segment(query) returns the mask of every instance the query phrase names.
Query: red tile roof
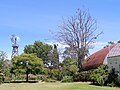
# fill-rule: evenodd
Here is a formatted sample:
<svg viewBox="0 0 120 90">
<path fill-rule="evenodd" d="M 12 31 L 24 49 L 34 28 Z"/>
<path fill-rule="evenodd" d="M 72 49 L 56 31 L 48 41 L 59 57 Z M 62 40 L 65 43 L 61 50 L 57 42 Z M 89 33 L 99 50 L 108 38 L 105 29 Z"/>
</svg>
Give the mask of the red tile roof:
<svg viewBox="0 0 120 90">
<path fill-rule="evenodd" d="M 110 46 L 102 49 L 96 52 L 86 59 L 86 60 L 83 64 L 83 68 L 86 70 L 95 68 L 101 65 L 101 63 L 102 65 L 106 57 L 109 52 L 109 50 L 110 50 L 117 44 L 114 44 Z"/>
</svg>

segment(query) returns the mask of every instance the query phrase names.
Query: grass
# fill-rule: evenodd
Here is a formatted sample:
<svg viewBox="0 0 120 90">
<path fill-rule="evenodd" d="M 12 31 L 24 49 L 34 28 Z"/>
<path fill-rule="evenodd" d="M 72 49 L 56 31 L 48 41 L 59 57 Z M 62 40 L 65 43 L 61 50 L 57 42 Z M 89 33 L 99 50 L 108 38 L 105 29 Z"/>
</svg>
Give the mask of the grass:
<svg viewBox="0 0 120 90">
<path fill-rule="evenodd" d="M 8 83 L 0 85 L 0 90 L 120 90 L 119 88 L 108 87 L 104 87 L 98 86 L 90 85 L 90 83 L 85 83 L 81 82 L 77 83 L 47 83 L 41 82 L 39 83 Z"/>
</svg>

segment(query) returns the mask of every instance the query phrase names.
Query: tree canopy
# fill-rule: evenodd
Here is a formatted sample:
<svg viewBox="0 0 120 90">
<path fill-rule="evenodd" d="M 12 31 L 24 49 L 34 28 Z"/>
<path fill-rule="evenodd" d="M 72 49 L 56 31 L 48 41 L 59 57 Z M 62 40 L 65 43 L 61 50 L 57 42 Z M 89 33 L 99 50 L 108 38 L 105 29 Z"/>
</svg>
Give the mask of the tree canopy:
<svg viewBox="0 0 120 90">
<path fill-rule="evenodd" d="M 16 56 L 14 57 L 11 63 L 11 72 L 15 74 L 15 75 L 18 74 L 22 74 L 26 73 L 27 77 L 28 80 L 28 74 L 31 74 L 29 73 L 33 74 L 37 74 L 42 73 L 42 69 L 44 65 L 42 59 L 38 58 L 36 55 L 32 54 L 22 54 L 18 56 Z"/>
<path fill-rule="evenodd" d="M 33 45 L 26 45 L 24 49 L 24 53 L 28 54 L 32 54 L 33 53 L 37 55 L 37 57 L 41 58 L 43 61 L 45 65 L 49 65 L 50 61 L 49 57 L 48 56 L 49 52 L 52 50 L 52 46 L 49 45 L 39 41 L 35 41 Z"/>
</svg>

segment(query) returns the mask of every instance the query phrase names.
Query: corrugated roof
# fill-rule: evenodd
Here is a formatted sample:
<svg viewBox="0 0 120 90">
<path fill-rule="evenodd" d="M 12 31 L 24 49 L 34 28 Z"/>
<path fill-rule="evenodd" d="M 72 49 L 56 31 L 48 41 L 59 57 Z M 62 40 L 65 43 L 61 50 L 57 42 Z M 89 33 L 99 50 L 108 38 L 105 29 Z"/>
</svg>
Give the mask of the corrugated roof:
<svg viewBox="0 0 120 90">
<path fill-rule="evenodd" d="M 95 68 L 102 64 L 103 64 L 104 61 L 110 50 L 111 52 L 112 48 L 116 46 L 118 44 L 114 44 L 110 46 L 102 49 L 97 52 L 93 54 L 89 57 L 88 57 L 84 63 L 83 64 L 83 68 L 87 70 L 90 69 Z M 113 49 L 113 51 L 114 51 L 114 50 Z"/>
</svg>

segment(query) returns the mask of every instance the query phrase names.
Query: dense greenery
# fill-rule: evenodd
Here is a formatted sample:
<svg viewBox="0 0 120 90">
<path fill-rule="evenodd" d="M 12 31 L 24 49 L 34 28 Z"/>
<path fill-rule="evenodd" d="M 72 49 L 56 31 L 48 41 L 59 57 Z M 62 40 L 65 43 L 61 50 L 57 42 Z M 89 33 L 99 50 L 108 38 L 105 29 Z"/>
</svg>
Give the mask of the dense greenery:
<svg viewBox="0 0 120 90">
<path fill-rule="evenodd" d="M 7 60 L 7 56 L 5 52 L 1 51 L 0 52 L 0 83 L 4 81 L 4 78 L 10 75 L 10 62 L 11 61 Z"/>
<path fill-rule="evenodd" d="M 67 57 L 62 63 L 62 68 L 61 66 L 64 77 L 65 76 L 72 76 L 78 72 L 78 69 L 77 64 L 78 64 L 76 59 Z"/>
<path fill-rule="evenodd" d="M 27 75 L 26 80 L 27 82 L 28 80 L 28 74 L 38 74 L 42 73 L 43 63 L 42 59 L 38 58 L 36 55 L 32 54 L 21 54 L 21 55 L 14 57 L 14 58 L 11 63 L 11 73 L 15 74 L 13 75 L 26 74 Z"/>
<path fill-rule="evenodd" d="M 57 49 L 57 45 L 54 45 L 54 47 L 48 45 L 44 43 L 36 41 L 33 45 L 29 45 L 25 46 L 24 51 L 26 53 L 16 56 L 10 61 L 6 59 L 6 54 L 3 52 L 0 53 L 0 83 L 5 82 L 13 82 L 13 80 L 18 81 L 18 82 L 23 81 L 26 79 L 27 82 L 29 78 L 29 81 L 36 81 L 41 80 L 47 82 L 54 82 L 58 81 L 65 82 L 75 82 L 84 81 L 82 82 L 90 81 L 97 85 L 104 86 L 117 86 L 119 85 L 118 81 L 120 77 L 120 75 L 115 74 L 115 71 L 113 70 L 109 70 L 107 66 L 108 65 L 102 65 L 96 69 L 88 71 L 79 72 L 78 63 L 76 57 L 68 55 L 68 54 L 65 56 L 63 62 L 60 63 L 59 60 L 59 54 Z M 66 48 L 65 53 L 67 50 Z M 69 53 L 69 50 L 68 51 Z"/>
<path fill-rule="evenodd" d="M 118 76 L 115 72 L 114 69 L 110 70 L 108 69 L 107 65 L 101 65 L 101 66 L 91 72 L 90 77 L 90 78 L 94 85 L 95 84 L 103 86 L 105 85 L 110 86 L 115 86 L 119 85 L 119 84 L 118 80 L 117 82 Z"/>
<path fill-rule="evenodd" d="M 50 64 L 51 62 L 48 56 L 49 52 L 52 50 L 52 46 L 49 45 L 39 41 L 35 41 L 33 45 L 26 45 L 24 49 L 24 53 L 29 54 L 33 54 L 33 53 L 37 55 L 37 57 L 41 58 L 46 66 L 49 66 L 49 62 Z"/>
<path fill-rule="evenodd" d="M 59 54 L 57 49 L 57 45 L 54 44 L 53 50 L 51 52 L 51 56 L 48 57 L 52 57 L 51 60 L 51 64 L 54 69 L 59 69 Z"/>
<path fill-rule="evenodd" d="M 99 67 L 97 68 L 99 69 L 95 69 L 90 76 L 91 79 L 94 84 L 103 85 L 101 86 L 105 85 L 105 84 L 108 79 L 108 77 L 109 73 L 106 65 L 104 65 Z"/>
</svg>

